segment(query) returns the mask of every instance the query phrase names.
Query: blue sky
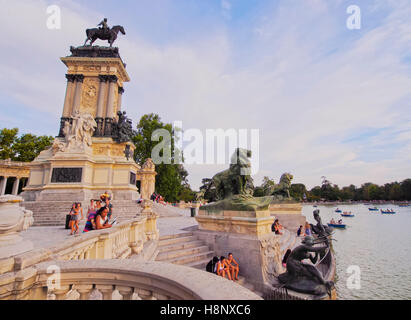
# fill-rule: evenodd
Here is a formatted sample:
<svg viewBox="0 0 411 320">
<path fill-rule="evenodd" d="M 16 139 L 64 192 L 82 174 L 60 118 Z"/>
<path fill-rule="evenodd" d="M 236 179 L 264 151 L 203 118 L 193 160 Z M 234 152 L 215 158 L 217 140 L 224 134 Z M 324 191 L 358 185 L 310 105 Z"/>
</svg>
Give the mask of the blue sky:
<svg viewBox="0 0 411 320">
<path fill-rule="evenodd" d="M 126 85 L 123 106 L 136 123 L 144 113 L 156 112 L 167 122 L 182 120 L 184 128 L 213 129 L 244 128 L 260 130 L 259 172 L 255 177 L 258 184 L 265 174 L 277 180 L 283 172 L 291 171 L 296 181 L 311 187 L 320 183 L 322 175 L 341 186 L 353 183 L 357 185 L 370 181 L 381 183 L 404 179 L 411 176 L 411 4 L 408 0 L 358 0 L 352 1 L 330 0 L 224 0 L 54 1 L 28 0 L 10 1 L 0 0 L 0 27 L 4 30 L 0 53 L 0 127 L 18 127 L 23 132 L 56 135 L 64 97 L 66 69 L 58 57 L 69 55 L 69 45 L 83 45 L 86 29 L 94 26 L 107 16 L 110 25 L 122 24 L 128 33 L 116 41 L 132 81 Z M 202 178 L 211 176 L 225 166 L 189 165 L 191 186 L 198 187 Z M 46 26 L 46 7 L 56 3 L 62 10 L 62 29 L 49 31 Z M 361 30 L 346 29 L 347 7 L 353 4 L 361 7 Z"/>
</svg>

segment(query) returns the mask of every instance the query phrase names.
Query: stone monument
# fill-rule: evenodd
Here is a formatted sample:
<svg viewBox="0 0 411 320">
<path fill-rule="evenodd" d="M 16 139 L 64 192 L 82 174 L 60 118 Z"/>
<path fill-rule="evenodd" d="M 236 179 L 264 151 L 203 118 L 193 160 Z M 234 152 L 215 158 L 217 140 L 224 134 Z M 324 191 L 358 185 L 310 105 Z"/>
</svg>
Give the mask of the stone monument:
<svg viewBox="0 0 411 320">
<path fill-rule="evenodd" d="M 26 202 L 25 206 L 34 212 L 36 223 L 42 219 L 36 219 L 42 209 L 51 221 L 52 210 L 57 210 L 68 207 L 66 211 L 70 208 L 69 202 L 82 202 L 85 206 L 90 199 L 98 199 L 101 194 L 108 190 L 114 200 L 132 201 L 140 198 L 136 185 L 137 180 L 141 180 L 141 197 L 147 200 L 154 191 L 155 169 L 150 159 L 142 168 L 133 160 L 135 147 L 130 139 L 134 134 L 131 121 L 122 110 L 122 97 L 125 91 L 124 84 L 130 81 L 125 64 L 120 56 L 118 48 L 94 46 L 70 47 L 71 55 L 61 58 L 67 69 L 67 85 L 59 132 L 52 146 L 40 154 L 30 165 L 30 175 L 28 183 L 22 194 Z M 64 220 L 61 211 L 55 220 L 56 224 L 63 224 Z"/>
<path fill-rule="evenodd" d="M 214 251 L 218 255 L 226 256 L 231 251 L 240 265 L 240 273 L 259 290 L 263 291 L 270 287 L 282 270 L 281 261 L 281 251 L 279 239 L 270 229 L 275 219 L 270 215 L 269 206 L 274 197 L 270 196 L 255 199 L 250 192 L 251 177 L 246 169 L 250 167 L 250 151 L 242 149 L 237 149 L 233 156 L 229 170 L 216 174 L 213 178 L 217 191 L 220 200 L 200 207 L 199 213 L 196 217 L 199 227 L 198 235 L 200 239 L 205 241 Z"/>
</svg>

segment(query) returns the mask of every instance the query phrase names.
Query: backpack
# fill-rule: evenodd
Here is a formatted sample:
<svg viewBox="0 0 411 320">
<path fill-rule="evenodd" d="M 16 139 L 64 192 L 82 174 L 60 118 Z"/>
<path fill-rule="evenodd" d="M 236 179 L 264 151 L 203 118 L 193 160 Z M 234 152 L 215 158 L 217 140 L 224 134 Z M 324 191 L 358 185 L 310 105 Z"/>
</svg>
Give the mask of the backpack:
<svg viewBox="0 0 411 320">
<path fill-rule="evenodd" d="M 206 266 L 206 271 L 212 273 L 214 273 L 215 266 L 219 259 L 217 258 L 219 257 L 213 257 L 213 259 L 208 262 Z"/>
</svg>

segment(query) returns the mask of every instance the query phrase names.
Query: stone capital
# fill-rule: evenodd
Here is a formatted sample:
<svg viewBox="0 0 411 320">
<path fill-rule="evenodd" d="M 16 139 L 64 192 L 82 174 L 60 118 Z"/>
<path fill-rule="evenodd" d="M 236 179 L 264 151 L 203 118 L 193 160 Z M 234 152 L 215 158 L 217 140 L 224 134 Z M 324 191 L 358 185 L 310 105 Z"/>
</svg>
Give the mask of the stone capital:
<svg viewBox="0 0 411 320">
<path fill-rule="evenodd" d="M 77 74 L 76 76 L 75 74 L 75 79 L 77 82 L 81 82 L 81 84 L 84 80 L 84 75 L 82 74 Z"/>
<path fill-rule="evenodd" d="M 100 82 L 107 82 L 109 80 L 109 76 L 107 75 L 99 75 L 99 78 Z"/>
<path fill-rule="evenodd" d="M 67 74 L 65 75 L 68 82 L 70 82 L 74 83 L 75 79 L 76 79 L 76 75 L 72 74 Z"/>
<path fill-rule="evenodd" d="M 118 77 L 115 75 L 110 75 L 109 74 L 108 79 L 110 83 L 114 83 L 118 81 Z"/>
</svg>

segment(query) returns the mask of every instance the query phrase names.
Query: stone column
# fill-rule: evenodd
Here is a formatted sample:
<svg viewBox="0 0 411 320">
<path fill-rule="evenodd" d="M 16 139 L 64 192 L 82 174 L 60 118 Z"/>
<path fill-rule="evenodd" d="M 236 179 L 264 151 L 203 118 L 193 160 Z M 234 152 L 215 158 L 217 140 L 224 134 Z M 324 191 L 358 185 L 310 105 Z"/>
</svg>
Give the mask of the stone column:
<svg viewBox="0 0 411 320">
<path fill-rule="evenodd" d="M 75 84 L 75 89 L 73 106 L 72 113 L 79 111 L 80 107 L 82 90 L 82 86 L 84 79 L 84 75 L 80 74 L 74 76 L 76 81 Z"/>
<path fill-rule="evenodd" d="M 119 87 L 118 90 L 118 104 L 117 111 L 121 111 L 122 102 L 122 98 L 124 91 L 125 91 L 123 87 Z"/>
<path fill-rule="evenodd" d="M 8 177 L 4 176 L 1 183 L 0 195 L 5 195 L 6 188 L 7 184 Z"/>
<path fill-rule="evenodd" d="M 12 195 L 17 195 L 18 193 L 19 186 L 20 182 L 20 177 L 16 177 L 16 178 L 13 185 Z"/>
<path fill-rule="evenodd" d="M 111 136 L 112 134 L 112 126 L 114 115 L 114 104 L 116 84 L 118 80 L 117 76 L 113 75 L 109 76 L 109 89 L 107 106 L 105 122 L 104 135 L 107 136 Z"/>
<path fill-rule="evenodd" d="M 107 82 L 109 79 L 107 75 L 101 75 L 99 76 L 100 82 L 99 94 L 98 101 L 96 119 L 97 127 L 94 135 L 97 136 L 103 136 L 104 134 L 103 128 L 104 124 L 104 113 L 103 115 L 104 107 L 104 102 L 107 90 Z"/>
<path fill-rule="evenodd" d="M 73 97 L 75 86 L 74 82 L 75 80 L 75 75 L 70 74 L 66 74 L 67 82 L 66 94 L 64 104 L 63 111 L 61 119 L 60 128 L 58 137 L 64 137 L 63 129 L 66 121 L 69 121 L 70 118 L 73 105 Z"/>
</svg>

